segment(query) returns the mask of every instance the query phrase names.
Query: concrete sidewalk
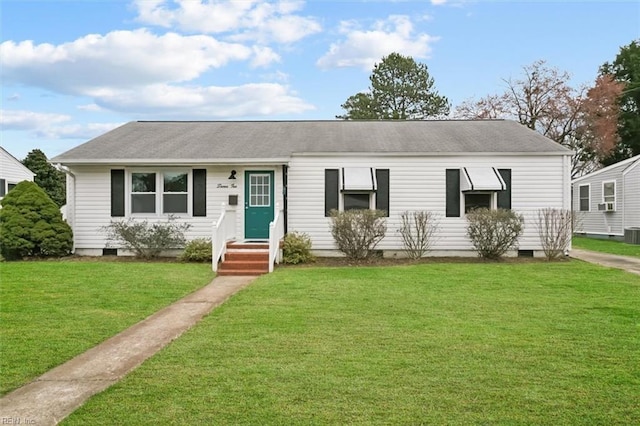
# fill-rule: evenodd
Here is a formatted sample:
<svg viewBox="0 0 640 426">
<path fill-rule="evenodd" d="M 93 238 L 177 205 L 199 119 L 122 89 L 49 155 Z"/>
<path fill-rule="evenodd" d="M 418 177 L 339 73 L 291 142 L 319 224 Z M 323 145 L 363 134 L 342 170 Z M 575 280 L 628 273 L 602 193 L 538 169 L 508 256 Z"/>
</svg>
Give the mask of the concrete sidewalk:
<svg viewBox="0 0 640 426">
<path fill-rule="evenodd" d="M 626 270 L 626 271 L 640 275 L 640 258 L 625 256 L 615 255 L 586 250 L 572 249 L 570 252 L 570 257 L 604 266 Z"/>
<path fill-rule="evenodd" d="M 137 324 L 82 354 L 40 376 L 32 382 L 4 396 L 0 401 L 0 422 L 16 424 L 55 425 L 84 403 L 88 398 L 112 385 L 194 325 L 214 308 L 255 279 L 255 276 L 225 276 L 215 278 L 210 284 L 154 314 Z"/>
</svg>

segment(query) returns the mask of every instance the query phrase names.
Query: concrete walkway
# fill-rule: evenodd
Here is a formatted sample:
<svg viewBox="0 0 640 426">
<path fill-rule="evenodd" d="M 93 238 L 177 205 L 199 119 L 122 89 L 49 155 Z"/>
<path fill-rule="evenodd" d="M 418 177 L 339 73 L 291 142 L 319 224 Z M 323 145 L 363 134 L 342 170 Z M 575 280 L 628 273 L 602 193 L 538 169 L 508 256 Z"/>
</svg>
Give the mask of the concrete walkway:
<svg viewBox="0 0 640 426">
<path fill-rule="evenodd" d="M 4 396 L 0 401 L 0 424 L 10 424 L 55 425 L 84 403 L 88 398 L 112 385 L 194 325 L 214 308 L 255 279 L 255 276 L 226 276 L 215 278 L 210 284 L 156 313 L 137 324 L 82 354 L 40 376 L 32 382 Z"/>
<path fill-rule="evenodd" d="M 570 257 L 604 266 L 626 270 L 626 271 L 640 275 L 640 258 L 628 256 L 613 255 L 609 254 L 586 250 L 572 249 L 570 252 Z"/>
</svg>

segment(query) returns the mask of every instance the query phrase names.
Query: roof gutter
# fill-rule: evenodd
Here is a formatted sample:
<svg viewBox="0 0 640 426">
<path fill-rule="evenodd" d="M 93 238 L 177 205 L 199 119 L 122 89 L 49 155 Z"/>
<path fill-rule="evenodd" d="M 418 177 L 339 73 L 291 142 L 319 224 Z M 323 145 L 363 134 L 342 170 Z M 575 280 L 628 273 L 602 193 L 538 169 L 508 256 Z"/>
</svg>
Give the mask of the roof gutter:
<svg viewBox="0 0 640 426">
<path fill-rule="evenodd" d="M 134 166 L 145 165 L 186 166 L 193 165 L 239 165 L 246 164 L 275 165 L 288 164 L 290 160 L 289 156 L 280 158 L 240 158 L 218 159 L 124 159 L 73 159 L 67 160 L 54 158 L 57 164 L 70 165 L 93 165 L 97 164 L 106 165 L 119 165 L 123 166 L 128 165 Z"/>
</svg>

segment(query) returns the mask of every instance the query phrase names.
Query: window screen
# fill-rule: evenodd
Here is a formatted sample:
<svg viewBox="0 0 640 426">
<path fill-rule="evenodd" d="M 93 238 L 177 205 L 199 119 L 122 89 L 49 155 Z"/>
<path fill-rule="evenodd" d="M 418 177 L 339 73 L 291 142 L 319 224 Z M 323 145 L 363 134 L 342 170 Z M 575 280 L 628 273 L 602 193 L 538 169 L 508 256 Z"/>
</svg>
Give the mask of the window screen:
<svg viewBox="0 0 640 426">
<path fill-rule="evenodd" d="M 466 193 L 465 196 L 465 214 L 475 209 L 480 208 L 491 208 L 491 194 Z"/>
<path fill-rule="evenodd" d="M 370 194 L 366 193 L 343 193 L 343 208 L 345 211 L 350 210 L 354 210 L 363 209 L 365 210 L 370 208 Z"/>
</svg>

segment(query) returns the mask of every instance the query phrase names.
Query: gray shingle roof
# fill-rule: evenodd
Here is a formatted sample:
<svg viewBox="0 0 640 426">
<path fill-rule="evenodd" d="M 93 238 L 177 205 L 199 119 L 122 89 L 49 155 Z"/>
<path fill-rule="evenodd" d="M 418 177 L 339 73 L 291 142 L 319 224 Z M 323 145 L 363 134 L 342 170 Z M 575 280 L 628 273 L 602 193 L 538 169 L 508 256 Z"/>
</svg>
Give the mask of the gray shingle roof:
<svg viewBox="0 0 640 426">
<path fill-rule="evenodd" d="M 285 159 L 296 153 L 412 153 L 416 154 L 509 153 L 535 154 L 540 153 L 567 155 L 570 151 L 549 139 L 513 121 L 497 120 L 387 121 L 251 121 L 189 122 L 130 122 L 51 159 L 59 163 L 156 162 L 166 160 L 178 162 L 209 162 L 239 160 L 256 160 Z"/>
</svg>

